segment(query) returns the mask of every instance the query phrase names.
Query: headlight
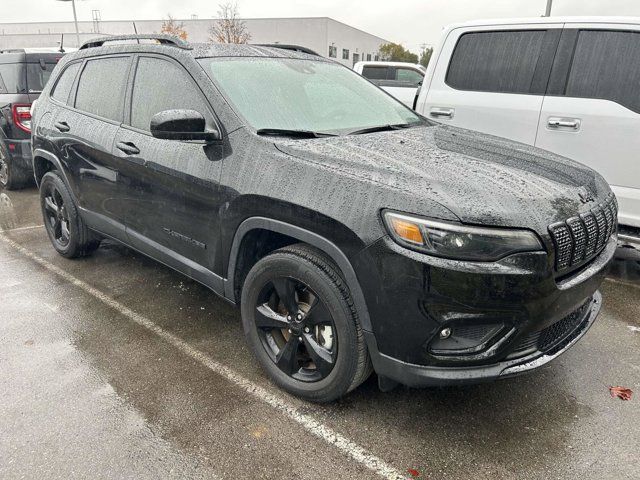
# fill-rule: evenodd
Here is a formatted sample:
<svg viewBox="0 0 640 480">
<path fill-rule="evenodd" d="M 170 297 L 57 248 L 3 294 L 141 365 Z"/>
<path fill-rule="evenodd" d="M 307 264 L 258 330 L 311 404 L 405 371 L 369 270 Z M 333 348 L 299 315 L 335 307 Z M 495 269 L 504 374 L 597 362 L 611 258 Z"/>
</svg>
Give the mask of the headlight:
<svg viewBox="0 0 640 480">
<path fill-rule="evenodd" d="M 543 249 L 539 239 L 532 231 L 476 227 L 430 220 L 389 211 L 383 211 L 383 217 L 387 228 L 394 240 L 405 247 L 436 256 L 460 260 L 495 261 L 513 253 L 531 251 L 539 251 Z"/>
</svg>

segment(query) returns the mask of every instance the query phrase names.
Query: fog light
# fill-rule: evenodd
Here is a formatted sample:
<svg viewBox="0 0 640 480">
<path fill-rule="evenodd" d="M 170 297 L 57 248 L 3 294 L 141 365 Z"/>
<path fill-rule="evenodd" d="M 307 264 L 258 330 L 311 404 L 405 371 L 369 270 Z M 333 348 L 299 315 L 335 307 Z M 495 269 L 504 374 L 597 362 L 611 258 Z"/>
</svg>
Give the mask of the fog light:
<svg viewBox="0 0 640 480">
<path fill-rule="evenodd" d="M 445 328 L 440 331 L 440 338 L 445 339 L 450 337 L 452 332 L 451 329 L 452 328 Z"/>
</svg>

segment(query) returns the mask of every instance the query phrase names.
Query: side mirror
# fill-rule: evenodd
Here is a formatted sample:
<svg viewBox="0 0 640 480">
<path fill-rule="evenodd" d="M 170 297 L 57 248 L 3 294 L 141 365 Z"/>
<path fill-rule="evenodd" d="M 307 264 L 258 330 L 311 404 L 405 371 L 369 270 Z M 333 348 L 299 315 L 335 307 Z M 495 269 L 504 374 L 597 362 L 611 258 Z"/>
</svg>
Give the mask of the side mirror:
<svg viewBox="0 0 640 480">
<path fill-rule="evenodd" d="M 204 116 L 197 111 L 184 109 L 179 109 L 175 110 L 167 110 L 159 112 L 152 117 L 150 123 L 150 131 L 154 138 L 173 140 L 187 140 L 216 141 L 221 139 L 221 133 L 217 130 L 206 130 L 206 122 Z"/>
</svg>

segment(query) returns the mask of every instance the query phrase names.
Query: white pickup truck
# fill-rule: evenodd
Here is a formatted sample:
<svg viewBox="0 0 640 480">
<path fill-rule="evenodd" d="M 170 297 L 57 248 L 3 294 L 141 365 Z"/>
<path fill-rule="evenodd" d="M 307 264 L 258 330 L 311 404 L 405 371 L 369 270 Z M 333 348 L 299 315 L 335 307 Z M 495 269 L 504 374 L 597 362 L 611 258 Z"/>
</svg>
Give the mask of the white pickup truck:
<svg viewBox="0 0 640 480">
<path fill-rule="evenodd" d="M 365 61 L 354 64 L 354 70 L 411 108 L 413 108 L 416 93 L 423 80 L 426 70 L 422 65 L 402 62 L 376 61 Z"/>
<path fill-rule="evenodd" d="M 620 240 L 637 245 L 640 237 L 640 91 L 640 18 L 588 17 L 545 17 L 528 19 L 480 21 L 449 26 L 445 29 L 439 46 L 435 50 L 416 103 L 417 112 L 437 121 L 512 139 L 557 153 L 583 163 L 600 172 L 609 182 L 619 201 Z"/>
</svg>

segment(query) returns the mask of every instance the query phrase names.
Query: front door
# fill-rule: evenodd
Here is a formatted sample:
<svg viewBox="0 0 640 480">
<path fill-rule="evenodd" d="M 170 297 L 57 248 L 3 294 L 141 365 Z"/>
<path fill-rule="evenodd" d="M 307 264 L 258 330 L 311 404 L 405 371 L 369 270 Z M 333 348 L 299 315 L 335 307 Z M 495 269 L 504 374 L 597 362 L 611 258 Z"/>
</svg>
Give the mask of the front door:
<svg viewBox="0 0 640 480">
<path fill-rule="evenodd" d="M 219 183 L 224 147 L 220 144 L 155 139 L 149 132 L 151 117 L 161 111 L 176 109 L 196 110 L 204 115 L 208 126 L 213 125 L 215 121 L 207 100 L 193 79 L 183 67 L 172 60 L 156 56 L 139 56 L 131 96 L 131 110 L 126 123 L 116 134 L 114 153 L 127 163 L 122 172 L 122 180 L 128 206 L 125 219 L 129 243 L 142 251 L 202 282 L 217 289 L 221 280 L 213 272 L 219 250 L 219 211 L 223 198 Z"/>
<path fill-rule="evenodd" d="M 539 124 L 536 146 L 566 156 L 589 166 L 602 174 L 614 191 L 619 201 L 619 222 L 624 225 L 640 227 L 640 162 L 637 157 L 640 147 L 640 31 L 622 30 L 620 25 L 608 27 L 599 25 L 597 30 L 575 28 L 574 36 L 575 41 L 566 47 L 574 55 L 569 71 L 563 73 L 564 82 L 557 87 L 556 94 L 545 97 Z"/>
</svg>

